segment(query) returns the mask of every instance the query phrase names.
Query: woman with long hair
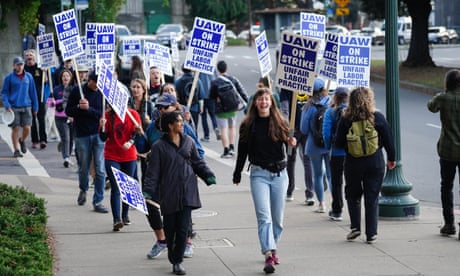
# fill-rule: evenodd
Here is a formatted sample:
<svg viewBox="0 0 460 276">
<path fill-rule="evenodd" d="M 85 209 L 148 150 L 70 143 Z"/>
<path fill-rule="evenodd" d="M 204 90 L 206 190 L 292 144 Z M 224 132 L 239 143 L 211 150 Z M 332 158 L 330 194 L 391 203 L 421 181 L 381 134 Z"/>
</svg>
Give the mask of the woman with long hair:
<svg viewBox="0 0 460 276">
<path fill-rule="evenodd" d="M 365 211 L 365 231 L 367 243 L 373 243 L 377 238 L 378 212 L 378 200 L 385 172 L 385 164 L 384 155 L 381 149 L 385 148 L 387 159 L 387 165 L 390 170 L 396 167 L 394 139 L 390 127 L 383 114 L 377 111 L 375 107 L 374 94 L 370 88 L 360 87 L 351 91 L 349 98 L 349 104 L 338 125 L 336 141 L 336 146 L 340 148 L 345 148 L 346 153 L 344 166 L 345 180 L 345 196 L 351 223 L 350 228 L 351 230 L 346 239 L 350 241 L 354 240 L 360 236 L 361 232 L 361 199 L 364 195 Z M 359 157 L 355 157 L 350 154 L 350 150 L 347 145 L 347 134 L 353 122 L 367 120 L 373 125 L 378 134 L 378 148 L 376 152 L 368 156 Z"/>
<path fill-rule="evenodd" d="M 247 113 L 241 124 L 238 145 L 237 161 L 233 176 L 233 183 L 238 186 L 241 181 L 241 175 L 246 159 L 250 161 L 250 180 L 251 192 L 254 203 L 258 225 L 258 235 L 262 253 L 265 257 L 264 272 L 273 273 L 275 269 L 275 264 L 279 264 L 279 259 L 277 253 L 277 244 L 282 234 L 286 192 L 288 181 L 285 156 L 285 145 L 296 146 L 296 139 L 289 136 L 289 128 L 288 123 L 283 117 L 270 90 L 266 88 L 261 88 L 256 91 Z"/>
</svg>

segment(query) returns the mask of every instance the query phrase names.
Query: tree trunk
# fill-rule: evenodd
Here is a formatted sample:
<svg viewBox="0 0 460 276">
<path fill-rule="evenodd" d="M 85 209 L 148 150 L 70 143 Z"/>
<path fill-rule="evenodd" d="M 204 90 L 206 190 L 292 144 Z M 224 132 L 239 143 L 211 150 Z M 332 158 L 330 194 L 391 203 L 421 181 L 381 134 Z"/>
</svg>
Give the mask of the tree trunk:
<svg viewBox="0 0 460 276">
<path fill-rule="evenodd" d="M 403 66 L 412 67 L 432 67 L 436 66 L 433 61 L 431 57 L 429 52 L 428 37 L 428 18 L 432 8 L 429 0 L 405 0 L 408 8 L 409 13 L 412 18 L 412 31 L 410 45 L 408 54 L 407 58 L 405 62 L 403 62 Z"/>
</svg>

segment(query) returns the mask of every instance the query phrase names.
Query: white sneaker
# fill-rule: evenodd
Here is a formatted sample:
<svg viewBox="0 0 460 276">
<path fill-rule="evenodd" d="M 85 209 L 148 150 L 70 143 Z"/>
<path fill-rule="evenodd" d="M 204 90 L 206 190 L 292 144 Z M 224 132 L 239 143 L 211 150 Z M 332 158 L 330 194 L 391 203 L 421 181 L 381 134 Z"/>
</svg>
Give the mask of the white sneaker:
<svg viewBox="0 0 460 276">
<path fill-rule="evenodd" d="M 286 196 L 286 201 L 289 202 L 290 202 L 294 201 L 294 197 L 292 195 L 290 196 Z"/>
<path fill-rule="evenodd" d="M 315 202 L 313 198 L 307 198 L 304 203 L 306 206 L 313 206 Z"/>
<path fill-rule="evenodd" d="M 326 213 L 326 209 L 327 209 L 325 205 L 319 205 L 315 211 L 317 213 Z"/>
<path fill-rule="evenodd" d="M 186 246 L 184 253 L 184 258 L 192 258 L 194 252 L 193 251 L 193 245 L 191 243 L 187 243 Z"/>
</svg>

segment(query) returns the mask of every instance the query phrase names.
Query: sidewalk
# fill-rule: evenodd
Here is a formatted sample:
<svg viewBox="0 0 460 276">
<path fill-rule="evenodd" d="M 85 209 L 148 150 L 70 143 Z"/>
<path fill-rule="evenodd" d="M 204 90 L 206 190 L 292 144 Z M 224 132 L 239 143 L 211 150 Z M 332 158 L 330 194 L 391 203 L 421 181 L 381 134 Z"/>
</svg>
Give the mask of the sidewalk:
<svg viewBox="0 0 460 276">
<path fill-rule="evenodd" d="M 460 245 L 456 235 L 449 238 L 439 236 L 439 228 L 441 224 L 441 209 L 421 205 L 419 221 L 380 221 L 378 241 L 371 245 L 364 243 L 364 234 L 354 242 L 345 241 L 349 223 L 346 213 L 342 222 L 329 221 L 327 215 L 313 213 L 314 208 L 302 205 L 302 190 L 295 193 L 296 200 L 287 203 L 285 215 L 285 230 L 278 250 L 281 262 L 275 271 L 279 275 L 458 275 L 458 249 Z M 46 199 L 49 227 L 54 236 L 56 255 L 57 275 L 173 275 L 166 253 L 153 260 L 146 259 L 146 255 L 153 243 L 153 234 L 143 214 L 134 210 L 129 211 L 133 225 L 126 226 L 116 233 L 112 231 L 112 214 L 100 214 L 92 211 L 91 205 L 80 206 L 76 205 L 77 185 L 76 181 L 44 177 L 1 175 L 0 182 L 27 187 L 38 196 Z M 188 275 L 263 275 L 263 257 L 260 252 L 257 236 L 256 221 L 248 184 L 237 187 L 231 185 L 201 186 L 203 208 L 193 214 L 194 227 L 198 234 L 193 241 L 195 252 L 192 259 L 185 259 L 184 264 Z M 108 207 L 109 192 L 106 194 L 105 202 Z"/>
</svg>

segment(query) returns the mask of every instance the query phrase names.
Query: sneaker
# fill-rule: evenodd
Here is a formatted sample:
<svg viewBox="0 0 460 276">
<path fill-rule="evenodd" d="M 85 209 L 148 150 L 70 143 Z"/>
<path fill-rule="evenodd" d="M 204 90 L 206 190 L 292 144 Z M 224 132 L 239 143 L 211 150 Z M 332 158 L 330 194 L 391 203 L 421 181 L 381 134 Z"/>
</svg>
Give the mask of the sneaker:
<svg viewBox="0 0 460 276">
<path fill-rule="evenodd" d="M 82 206 L 83 205 L 86 203 L 86 191 L 81 190 L 78 196 L 77 201 L 78 205 Z"/>
<path fill-rule="evenodd" d="M 342 219 L 341 213 L 337 213 L 337 212 L 330 211 L 329 214 L 329 218 L 334 221 L 342 221 L 343 217 Z"/>
<path fill-rule="evenodd" d="M 360 230 L 354 229 L 352 229 L 350 233 L 346 236 L 346 239 L 349 241 L 355 240 L 356 238 L 360 236 L 361 233 Z"/>
<path fill-rule="evenodd" d="M 122 221 L 124 225 L 131 225 L 131 222 L 129 217 L 127 216 L 123 218 L 122 217 Z"/>
<path fill-rule="evenodd" d="M 369 237 L 368 236 L 366 241 L 369 245 L 370 244 L 376 243 L 375 242 L 377 239 L 377 235 L 373 235 L 373 236 Z"/>
<path fill-rule="evenodd" d="M 13 156 L 15 158 L 23 157 L 23 156 L 19 150 L 15 150 Z"/>
<path fill-rule="evenodd" d="M 186 246 L 183 257 L 186 258 L 192 258 L 194 252 L 193 249 L 193 245 L 191 243 L 187 243 Z"/>
<path fill-rule="evenodd" d="M 286 201 L 288 202 L 292 202 L 294 199 L 295 198 L 291 195 L 287 195 L 286 197 Z"/>
<path fill-rule="evenodd" d="M 326 213 L 326 209 L 327 209 L 325 205 L 319 205 L 315 211 L 317 213 Z"/>
<path fill-rule="evenodd" d="M 264 269 L 263 269 L 266 274 L 269 274 L 274 273 L 275 269 L 275 264 L 274 260 L 272 256 L 270 256 L 266 258 L 265 263 Z"/>
<path fill-rule="evenodd" d="M 215 129 L 216 138 L 217 140 L 221 140 L 221 136 L 220 129 L 218 128 Z"/>
<path fill-rule="evenodd" d="M 204 142 L 210 142 L 210 138 L 208 137 L 204 137 L 199 139 L 201 140 L 199 141 Z"/>
<path fill-rule="evenodd" d="M 229 147 L 229 153 L 232 155 L 234 155 L 235 151 L 234 146 L 231 144 Z"/>
<path fill-rule="evenodd" d="M 221 156 L 221 158 L 231 158 L 234 156 L 228 151 L 226 152 L 224 152 Z"/>
<path fill-rule="evenodd" d="M 177 263 L 179 264 L 174 264 L 173 267 L 173 273 L 176 275 L 186 275 L 186 271 L 183 266 L 182 263 Z"/>
<path fill-rule="evenodd" d="M 306 206 L 313 206 L 315 202 L 313 198 L 307 198 L 304 203 Z"/>
<path fill-rule="evenodd" d="M 152 259 L 158 257 L 160 254 L 166 250 L 167 250 L 167 244 L 165 243 L 156 242 L 149 253 L 148 252 L 147 257 L 148 259 Z"/>
<path fill-rule="evenodd" d="M 120 221 L 118 221 L 114 223 L 113 226 L 113 231 L 116 232 L 120 231 L 120 229 L 125 225 Z"/>
<path fill-rule="evenodd" d="M 63 164 L 64 167 L 67 168 L 69 167 L 70 163 L 69 159 L 67 158 L 65 158 Z"/>
<path fill-rule="evenodd" d="M 33 149 L 37 149 L 38 147 L 38 143 L 32 143 L 32 147 Z"/>
<path fill-rule="evenodd" d="M 452 224 L 445 224 L 440 230 L 440 234 L 444 236 L 455 235 L 456 233 L 456 229 L 454 225 Z"/>
<path fill-rule="evenodd" d="M 277 257 L 277 253 L 276 250 L 272 250 L 272 257 L 275 265 L 281 264 L 280 263 L 280 261 L 278 255 Z"/>
<path fill-rule="evenodd" d="M 24 141 L 21 140 L 21 138 L 19 138 L 19 141 L 21 152 L 25 154 L 27 151 L 27 149 Z"/>
<path fill-rule="evenodd" d="M 98 213 L 108 213 L 108 210 L 104 205 L 100 204 L 96 204 L 98 205 L 94 205 L 94 211 Z"/>
<path fill-rule="evenodd" d="M 47 145 L 45 141 L 44 143 L 43 140 L 40 144 L 40 149 L 45 149 Z"/>
</svg>

